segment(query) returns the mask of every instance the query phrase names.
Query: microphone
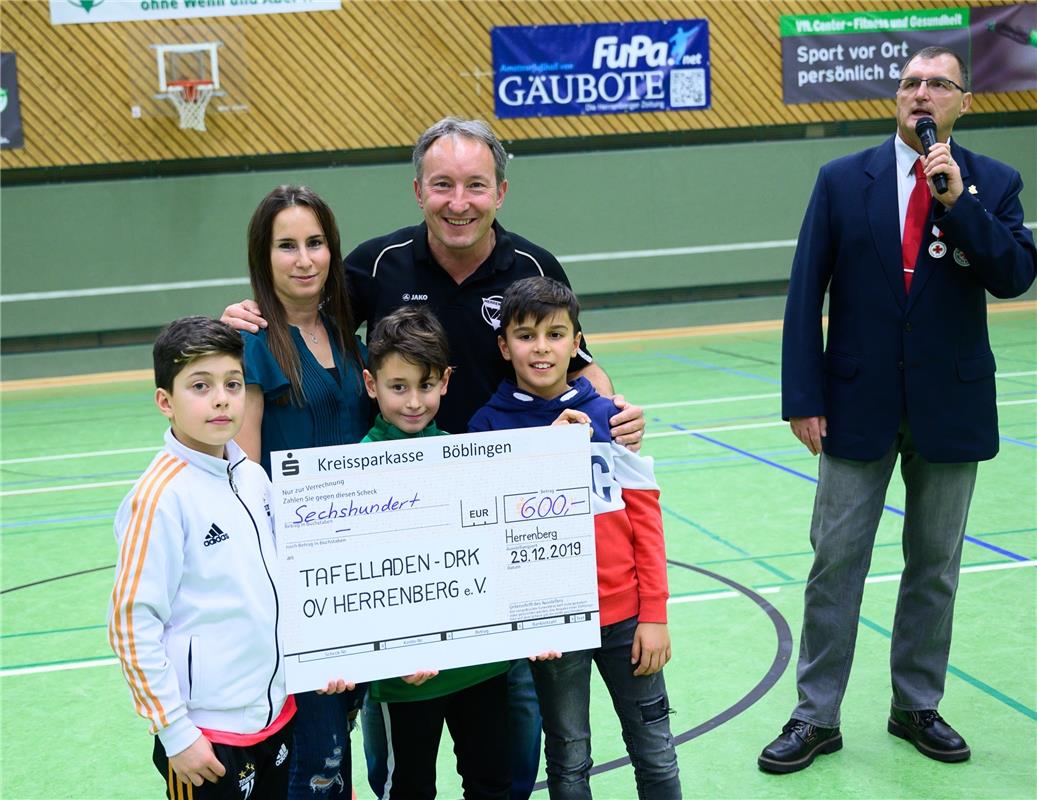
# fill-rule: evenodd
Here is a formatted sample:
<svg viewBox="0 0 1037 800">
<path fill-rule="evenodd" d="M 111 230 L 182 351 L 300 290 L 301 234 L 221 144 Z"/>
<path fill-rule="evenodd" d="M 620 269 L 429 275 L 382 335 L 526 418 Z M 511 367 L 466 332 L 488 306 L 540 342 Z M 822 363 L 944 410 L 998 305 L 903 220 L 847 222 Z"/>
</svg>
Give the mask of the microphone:
<svg viewBox="0 0 1037 800">
<path fill-rule="evenodd" d="M 937 141 L 936 136 L 937 130 L 934 118 L 926 116 L 918 119 L 915 126 L 915 131 L 923 147 L 924 154 L 928 156 L 930 149 Z M 948 189 L 947 176 L 943 173 L 938 173 L 933 178 L 933 184 L 937 194 L 941 194 L 946 193 Z"/>
</svg>

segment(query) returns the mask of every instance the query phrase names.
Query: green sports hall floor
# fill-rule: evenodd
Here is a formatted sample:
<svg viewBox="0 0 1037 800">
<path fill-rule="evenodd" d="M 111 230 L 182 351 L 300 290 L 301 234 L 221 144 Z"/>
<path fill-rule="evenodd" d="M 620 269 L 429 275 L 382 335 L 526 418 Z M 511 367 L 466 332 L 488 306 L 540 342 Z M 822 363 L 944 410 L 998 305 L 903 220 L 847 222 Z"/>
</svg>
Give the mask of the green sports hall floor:
<svg viewBox="0 0 1037 800">
<path fill-rule="evenodd" d="M 595 353 L 624 393 L 645 407 L 650 427 L 644 451 L 655 458 L 665 516 L 671 594 L 670 621 L 674 658 L 666 670 L 685 797 L 696 798 L 1036 798 L 1037 789 L 1037 346 L 1034 303 L 998 308 L 990 320 L 997 362 L 1002 445 L 998 459 L 982 464 L 967 532 L 944 714 L 968 739 L 975 755 L 967 764 L 945 765 L 928 760 L 885 731 L 889 691 L 887 664 L 891 620 L 902 562 L 899 541 L 903 495 L 896 475 L 888 495 L 863 606 L 855 664 L 843 711 L 844 749 L 796 775 L 762 775 L 754 765 L 758 752 L 777 732 L 794 702 L 793 669 L 804 579 L 811 559 L 806 537 L 817 465 L 778 419 L 779 331 L 775 323 L 592 338 Z M 153 408 L 148 380 L 123 378 L 3 388 L 0 451 L 0 798 L 158 798 L 165 787 L 150 765 L 150 739 L 107 648 L 104 622 L 116 553 L 111 527 L 114 508 L 159 445 L 164 421 Z M 635 798 L 632 774 L 606 696 L 596 680 L 593 711 L 596 799 Z M 459 797 L 458 781 L 445 745 L 440 758 L 440 797 Z M 360 741 L 353 740 L 354 780 L 360 798 L 372 797 L 363 780 Z"/>
</svg>

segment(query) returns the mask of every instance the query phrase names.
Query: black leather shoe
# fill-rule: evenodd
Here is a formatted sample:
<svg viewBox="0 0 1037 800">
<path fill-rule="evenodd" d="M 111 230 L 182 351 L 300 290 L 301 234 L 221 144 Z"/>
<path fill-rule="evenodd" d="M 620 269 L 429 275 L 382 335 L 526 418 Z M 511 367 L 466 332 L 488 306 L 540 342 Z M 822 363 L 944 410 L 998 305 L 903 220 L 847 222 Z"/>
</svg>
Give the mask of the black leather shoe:
<svg viewBox="0 0 1037 800">
<path fill-rule="evenodd" d="M 887 727 L 889 733 L 911 742 L 919 752 L 928 757 L 943 762 L 961 762 L 970 758 L 971 752 L 965 741 L 934 709 L 917 711 L 908 711 L 892 708 Z"/>
<path fill-rule="evenodd" d="M 761 770 L 776 773 L 789 773 L 801 770 L 809 766 L 818 755 L 833 753 L 842 748 L 842 738 L 839 728 L 821 728 L 797 719 L 790 719 L 779 736 L 764 749 L 758 759 L 758 765 Z"/>
</svg>

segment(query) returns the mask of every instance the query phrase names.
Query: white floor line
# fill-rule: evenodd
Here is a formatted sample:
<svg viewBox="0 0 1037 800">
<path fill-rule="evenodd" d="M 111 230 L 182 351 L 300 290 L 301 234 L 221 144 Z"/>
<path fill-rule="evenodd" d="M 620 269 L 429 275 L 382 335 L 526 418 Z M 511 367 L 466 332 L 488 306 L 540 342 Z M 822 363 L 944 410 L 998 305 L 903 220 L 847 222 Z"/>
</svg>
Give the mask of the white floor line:
<svg viewBox="0 0 1037 800">
<path fill-rule="evenodd" d="M 1037 559 L 1033 560 L 1017 561 L 961 568 L 960 573 L 973 573 L 995 571 L 1028 567 L 1037 566 Z"/>
<path fill-rule="evenodd" d="M 120 664 L 119 660 L 113 657 L 107 659 L 38 666 L 7 669 L 0 670 L 0 678 L 16 676 L 75 670 L 96 667 L 106 667 Z"/>
<path fill-rule="evenodd" d="M 1015 561 L 967 567 L 960 568 L 960 574 L 989 572 L 1023 568 L 1037 566 L 1037 560 L 1028 560 L 1026 561 Z M 896 582 L 900 580 L 901 574 L 895 574 L 891 575 L 885 575 L 873 576 L 866 578 L 865 583 L 870 584 L 889 582 Z"/>
<path fill-rule="evenodd" d="M 154 453 L 159 451 L 162 447 L 156 446 L 96 451 L 89 452 L 71 453 L 42 456 L 7 459 L 0 460 L 0 466 L 19 464 L 98 457 L 149 452 Z"/>
<path fill-rule="evenodd" d="M 675 436 L 685 436 L 698 433 L 709 433 L 726 431 L 759 429 L 773 427 L 787 427 L 788 423 L 781 421 L 775 421 L 773 422 L 767 422 L 699 428 L 683 430 L 677 430 L 645 434 L 644 438 L 647 439 L 661 438 Z"/>
<path fill-rule="evenodd" d="M 150 452 L 157 452 L 160 448 L 156 446 L 106 450 L 8 459 L 0 459 L 0 467 L 11 465 L 112 456 Z M 709 398 L 642 405 L 645 410 L 730 403 L 777 398 L 781 396 L 779 392 Z M 668 432 L 647 433 L 644 438 L 659 438 L 697 433 L 718 432 L 783 426 L 788 424 L 782 421 L 710 427 Z M 997 401 L 998 406 L 1020 405 L 1037 403 L 1037 398 Z M 27 494 L 61 490 L 73 487 L 56 487 L 52 489 L 26 490 L 4 493 L 0 492 L 0 496 L 6 496 L 10 494 Z M 996 375 L 1002 378 L 1037 375 L 1037 371 L 1024 371 Z M 90 488 L 90 485 L 82 485 L 74 488 Z"/>
<path fill-rule="evenodd" d="M 702 594 L 668 598 L 667 605 L 673 605 L 704 601 L 720 599 L 727 599 L 741 597 L 745 596 L 740 592 L 729 590 Z M 754 591 L 758 594 L 774 594 L 780 591 L 782 587 L 768 587 Z"/>
<path fill-rule="evenodd" d="M 1018 371 L 1020 372 L 999 373 L 995 373 L 995 378 L 1004 378 L 1017 377 L 1030 376 L 1037 375 L 1037 371 Z"/>
<path fill-rule="evenodd" d="M 4 497 L 50 493 L 74 491 L 113 487 L 118 486 L 127 486 L 136 483 L 136 479 L 132 480 L 127 480 L 80 484 L 17 490 L 4 491 L 0 492 L 0 497 Z"/>
<path fill-rule="evenodd" d="M 117 658 L 99 660 L 6 669 L 0 669 L 0 678 L 28 675 L 115 665 L 119 663 Z M 1037 566 L 1037 560 L 1027 560 L 965 567 L 960 570 L 961 574 L 989 572 Z M 672 598 L 668 599 L 668 605 L 674 605 L 705 601 L 743 597 L 742 593 L 730 590 Z M 866 583 L 877 583 L 899 581 L 900 575 L 884 575 L 866 578 Z M 765 587 L 753 590 L 758 594 L 763 595 L 780 593 L 782 587 Z"/>
<path fill-rule="evenodd" d="M 646 410 L 687 406 L 730 403 L 763 399 L 771 399 L 780 397 L 780 392 L 712 398 L 651 404 L 645 404 L 641 407 Z"/>
<path fill-rule="evenodd" d="M 567 264 L 663 257 L 792 248 L 798 243 L 796 239 L 773 240 L 703 245 L 562 255 L 557 256 L 560 263 Z M 0 303 L 148 293 L 227 286 L 248 286 L 249 278 L 241 277 L 91 288 L 83 289 L 19 293 L 0 295 Z M 1037 222 L 1024 222 L 1025 227 L 1032 229 L 1037 228 Z"/>
</svg>

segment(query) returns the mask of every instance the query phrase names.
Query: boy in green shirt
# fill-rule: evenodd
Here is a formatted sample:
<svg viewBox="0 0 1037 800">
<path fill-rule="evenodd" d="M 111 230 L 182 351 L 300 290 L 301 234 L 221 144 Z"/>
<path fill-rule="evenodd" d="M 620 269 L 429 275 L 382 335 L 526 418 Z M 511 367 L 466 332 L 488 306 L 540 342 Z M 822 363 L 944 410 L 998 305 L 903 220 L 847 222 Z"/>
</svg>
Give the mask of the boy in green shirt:
<svg viewBox="0 0 1037 800">
<path fill-rule="evenodd" d="M 386 786 L 390 800 L 432 798 L 436 795 L 436 764 L 444 720 L 450 730 L 465 798 L 484 800 L 508 800 L 510 785 L 509 750 L 501 744 L 507 740 L 507 662 L 497 662 L 372 682 L 369 691 L 375 713 L 381 715 L 388 749 Z M 380 413 L 363 443 L 446 434 L 433 422 L 451 375 L 446 335 L 441 325 L 425 306 L 405 306 L 381 320 L 370 337 L 364 379 L 368 394 L 378 402 Z M 372 726 L 365 724 L 365 739 Z"/>
</svg>

